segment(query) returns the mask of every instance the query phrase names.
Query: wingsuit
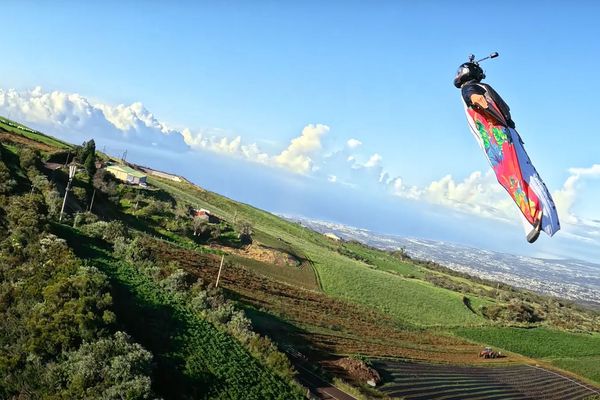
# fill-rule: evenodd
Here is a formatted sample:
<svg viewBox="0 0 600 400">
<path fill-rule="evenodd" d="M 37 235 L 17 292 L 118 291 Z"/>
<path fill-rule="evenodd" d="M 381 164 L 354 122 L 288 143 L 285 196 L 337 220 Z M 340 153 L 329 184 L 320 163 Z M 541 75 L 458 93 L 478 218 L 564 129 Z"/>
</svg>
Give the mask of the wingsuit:
<svg viewBox="0 0 600 400">
<path fill-rule="evenodd" d="M 551 237 L 560 227 L 555 205 L 550 194 L 533 165 L 523 146 L 523 142 L 515 127 L 508 105 L 490 85 L 481 82 L 486 76 L 478 63 L 471 57 L 470 61 L 459 66 L 454 83 L 461 91 L 468 122 L 472 133 L 484 151 L 499 182 L 507 191 L 519 208 L 523 217 L 527 233 L 527 240 L 532 244 L 538 237 L 542 229 Z"/>
</svg>

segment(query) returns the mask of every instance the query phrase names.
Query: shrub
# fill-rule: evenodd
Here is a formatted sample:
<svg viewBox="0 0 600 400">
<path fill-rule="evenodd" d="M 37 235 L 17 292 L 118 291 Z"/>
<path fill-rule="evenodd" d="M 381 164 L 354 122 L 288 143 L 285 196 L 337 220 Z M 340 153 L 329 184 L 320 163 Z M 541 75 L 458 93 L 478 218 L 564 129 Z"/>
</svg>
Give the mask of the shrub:
<svg viewBox="0 0 600 400">
<path fill-rule="evenodd" d="M 47 219 L 47 207 L 42 197 L 38 194 L 28 194 L 10 198 L 6 208 L 6 218 L 10 229 L 13 235 L 26 241 L 33 239 L 38 234 L 46 227 Z"/>
<path fill-rule="evenodd" d="M 128 335 L 122 332 L 116 332 L 113 336 L 86 343 L 76 350 L 67 353 L 64 361 L 52 367 L 49 374 L 49 383 L 56 387 L 60 398 L 101 399 L 149 399 L 152 395 L 150 378 L 152 355 L 139 344 L 133 343 Z"/>
<path fill-rule="evenodd" d="M 26 147 L 25 147 L 20 150 L 19 157 L 19 161 L 21 168 L 29 173 L 29 169 L 36 170 L 41 169 L 42 164 L 41 157 L 39 151 Z"/>
<path fill-rule="evenodd" d="M 129 232 L 126 226 L 122 222 L 114 220 L 109 222 L 103 221 L 98 221 L 90 223 L 81 227 L 81 230 L 86 234 L 93 237 L 100 238 L 109 242 L 114 243 L 118 241 L 122 242 L 129 237 Z M 78 214 L 87 216 L 83 218 L 87 218 L 91 213 Z M 89 217 L 91 221 L 94 218 Z"/>
<path fill-rule="evenodd" d="M 14 188 L 16 187 L 17 183 L 11 176 L 10 171 L 4 163 L 0 159 L 0 194 L 7 194 L 11 193 Z"/>
</svg>

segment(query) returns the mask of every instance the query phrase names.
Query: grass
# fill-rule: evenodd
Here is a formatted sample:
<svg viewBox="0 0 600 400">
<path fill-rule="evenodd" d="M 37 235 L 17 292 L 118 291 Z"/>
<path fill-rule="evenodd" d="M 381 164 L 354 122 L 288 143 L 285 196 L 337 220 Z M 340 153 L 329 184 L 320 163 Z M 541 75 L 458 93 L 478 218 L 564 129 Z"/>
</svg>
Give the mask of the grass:
<svg viewBox="0 0 600 400">
<path fill-rule="evenodd" d="M 43 143 L 52 147 L 59 149 L 69 149 L 73 147 L 73 146 L 67 143 L 29 128 L 3 117 L 0 117 L 0 129 L 4 130 L 8 132 L 20 135 L 37 142 Z"/>
<path fill-rule="evenodd" d="M 484 324 L 486 320 L 480 315 L 472 313 L 463 303 L 461 294 L 449 290 L 436 287 L 429 283 L 392 274 L 387 272 L 369 268 L 361 263 L 336 254 L 323 254 L 311 254 L 317 268 L 323 289 L 326 293 L 372 307 L 395 317 L 400 321 L 422 327 L 435 326 L 456 326 Z M 477 306 L 486 302 L 473 297 L 472 302 Z"/>
<path fill-rule="evenodd" d="M 276 280 L 297 286 L 303 288 L 311 290 L 318 290 L 319 288 L 315 275 L 310 265 L 305 264 L 299 267 L 286 265 L 287 266 L 279 266 L 236 255 L 230 255 L 225 259 L 228 261 L 240 264 L 249 269 L 260 274 L 266 275 Z"/>
<path fill-rule="evenodd" d="M 563 369 L 585 377 L 596 383 L 600 383 L 600 356 L 589 356 L 587 357 L 575 357 L 563 358 L 551 360 L 551 363 L 556 366 Z"/>
<path fill-rule="evenodd" d="M 529 329 L 506 327 L 480 327 L 478 328 L 458 328 L 453 331 L 460 336 L 482 343 L 486 343 L 500 348 L 532 357 L 543 358 L 556 357 L 600 356 L 600 334 L 585 334 L 573 333 L 545 328 L 533 328 Z"/>
<path fill-rule="evenodd" d="M 418 266 L 411 262 L 406 260 L 401 260 L 387 253 L 377 249 L 370 248 L 360 243 L 354 242 L 341 243 L 338 251 L 350 257 L 362 260 L 368 264 L 375 267 L 380 270 L 408 277 L 422 278 L 424 275 L 423 268 Z"/>
<path fill-rule="evenodd" d="M 175 197 L 211 210 L 215 213 L 231 221 L 233 218 L 251 221 L 255 229 L 284 243 L 292 243 L 297 252 L 306 256 L 313 264 L 322 288 L 326 293 L 339 298 L 368 306 L 391 315 L 404 324 L 409 323 L 419 327 L 442 326 L 480 325 L 487 322 L 484 318 L 472 312 L 464 306 L 461 294 L 437 287 L 429 283 L 404 277 L 409 275 L 416 276 L 421 273 L 421 268 L 409 262 L 401 262 L 383 252 L 377 250 L 355 245 L 352 250 L 371 260 L 374 265 L 350 258 L 338 253 L 338 244 L 329 240 L 322 235 L 296 224 L 250 206 L 238 203 L 219 195 L 206 191 L 202 191 L 187 183 L 178 183 L 161 179 L 151 178 L 149 183 L 171 193 Z M 474 296 L 469 296 L 475 309 L 488 301 Z"/>
</svg>

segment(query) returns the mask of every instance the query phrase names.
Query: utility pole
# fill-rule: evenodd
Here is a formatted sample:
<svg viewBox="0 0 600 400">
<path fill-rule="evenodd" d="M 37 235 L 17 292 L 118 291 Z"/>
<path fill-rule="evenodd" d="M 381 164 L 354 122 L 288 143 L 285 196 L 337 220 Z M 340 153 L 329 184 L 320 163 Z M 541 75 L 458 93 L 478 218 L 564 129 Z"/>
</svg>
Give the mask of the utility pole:
<svg viewBox="0 0 600 400">
<path fill-rule="evenodd" d="M 94 189 L 90 205 L 89 210 L 90 213 L 92 210 L 93 205 L 96 191 L 96 188 L 94 188 Z"/>
<path fill-rule="evenodd" d="M 69 192 L 72 181 L 77 169 L 76 165 L 71 164 L 69 167 L 69 179 L 67 183 L 64 196 L 60 214 L 59 218 L 59 222 L 63 221 L 62 220 L 63 215 L 66 201 L 68 193 Z"/>
<path fill-rule="evenodd" d="M 64 166 L 66 167 L 68 164 L 70 158 L 70 154 L 71 150 L 69 150 L 68 153 L 67 158 L 66 158 Z"/>
<path fill-rule="evenodd" d="M 123 164 L 126 160 L 127 154 L 127 150 L 126 148 L 121 158 L 121 162 L 122 160 Z"/>
<path fill-rule="evenodd" d="M 219 286 L 218 285 L 222 269 L 224 261 L 224 255 L 222 255 L 222 257 L 220 265 L 216 282 L 215 287 L 215 288 Z"/>
</svg>

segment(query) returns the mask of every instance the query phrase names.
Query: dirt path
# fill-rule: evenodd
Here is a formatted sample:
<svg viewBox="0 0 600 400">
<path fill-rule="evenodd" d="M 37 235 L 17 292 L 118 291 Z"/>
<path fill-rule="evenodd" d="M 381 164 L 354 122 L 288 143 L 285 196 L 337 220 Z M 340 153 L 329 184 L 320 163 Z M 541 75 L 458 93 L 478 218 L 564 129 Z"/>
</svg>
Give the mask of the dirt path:
<svg viewBox="0 0 600 400">
<path fill-rule="evenodd" d="M 309 389 L 310 393 L 308 398 L 314 398 L 324 400 L 356 400 L 356 398 L 332 385 L 321 378 L 312 372 L 307 368 L 306 361 L 300 359 L 292 354 L 287 353 L 298 374 L 296 378 L 301 384 Z"/>
</svg>

